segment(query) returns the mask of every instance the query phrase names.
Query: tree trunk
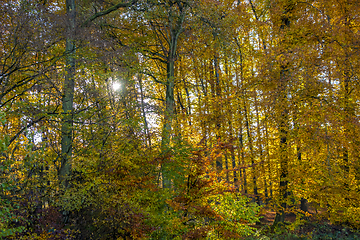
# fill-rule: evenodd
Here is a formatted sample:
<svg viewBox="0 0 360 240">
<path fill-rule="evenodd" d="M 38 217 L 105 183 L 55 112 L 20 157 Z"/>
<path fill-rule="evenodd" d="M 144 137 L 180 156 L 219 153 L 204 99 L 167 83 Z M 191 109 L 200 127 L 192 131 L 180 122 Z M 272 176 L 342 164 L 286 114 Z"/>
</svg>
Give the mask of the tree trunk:
<svg viewBox="0 0 360 240">
<path fill-rule="evenodd" d="M 146 116 L 144 100 L 143 88 L 142 81 L 142 77 L 139 73 L 138 78 L 140 89 L 140 94 L 141 108 L 142 116 L 143 114 L 145 136 L 147 139 L 147 143 L 149 148 L 151 148 L 151 140 L 150 131 L 148 125 L 147 119 Z"/>
<path fill-rule="evenodd" d="M 261 132 L 261 127 L 260 123 L 259 114 L 258 103 L 256 93 L 255 94 L 254 98 L 255 102 L 255 109 L 257 124 L 257 134 L 258 144 L 260 159 L 261 168 L 264 180 L 264 192 L 265 202 L 267 201 L 268 197 L 268 193 L 266 175 L 265 164 L 263 152 L 263 146 L 261 140 L 262 139 Z"/>
<path fill-rule="evenodd" d="M 279 135 L 279 152 L 280 174 L 280 187 L 279 191 L 280 203 L 280 210 L 276 214 L 274 225 L 280 222 L 284 222 L 285 218 L 285 211 L 287 207 L 288 189 L 288 142 L 287 138 L 288 132 L 288 120 L 287 91 L 287 86 L 289 79 L 289 64 L 287 58 L 289 57 L 283 54 L 289 52 L 289 40 L 286 36 L 281 36 L 280 43 L 280 47 L 283 47 L 282 51 L 285 53 L 281 54 L 280 73 L 278 84 L 277 93 L 278 100 L 277 109 L 278 113 L 280 113 L 279 118 L 279 123 L 278 127 Z M 280 16 L 280 34 L 283 34 L 287 32 L 290 26 L 290 20 L 289 15 L 293 6 L 291 2 L 289 2 L 279 10 L 284 13 Z"/>
<path fill-rule="evenodd" d="M 172 128 L 172 122 L 174 114 L 174 103 L 175 105 L 174 96 L 174 69 L 175 59 L 170 57 L 167 64 L 167 74 L 166 93 L 165 106 L 164 121 L 164 125 L 162 131 L 162 141 L 161 145 L 164 156 L 167 154 L 170 148 L 170 144 Z M 163 188 L 171 188 L 171 178 L 169 175 L 169 170 L 166 163 L 162 165 Z M 176 46 L 172 46 L 170 47 L 176 48 Z"/>
<path fill-rule="evenodd" d="M 66 7 L 68 18 L 68 35 L 66 38 L 66 57 L 65 78 L 63 88 L 63 97 L 62 101 L 63 115 L 61 126 L 61 165 L 59 173 L 59 179 L 64 188 L 67 188 L 71 170 L 71 166 L 70 162 L 72 157 L 73 129 L 73 101 L 74 97 L 75 75 L 75 60 L 74 56 L 75 46 L 74 40 L 75 34 L 75 0 L 66 0 Z"/>
<path fill-rule="evenodd" d="M 254 151 L 253 140 L 251 135 L 249 119 L 247 107 L 247 104 L 245 100 L 246 94 L 244 93 L 243 99 L 244 109 L 245 123 L 248 141 L 249 143 L 250 154 L 251 162 L 253 188 L 253 193 L 255 198 L 255 202 L 259 204 L 260 205 L 259 197 L 258 193 L 257 178 L 256 168 L 255 161 L 255 155 Z"/>
<path fill-rule="evenodd" d="M 173 14 L 171 9 L 170 11 L 169 18 L 170 22 L 169 31 L 170 34 L 168 55 L 167 59 L 166 76 L 166 97 L 165 101 L 164 124 L 162 130 L 162 139 L 161 146 L 163 155 L 165 159 L 164 163 L 162 165 L 162 170 L 163 188 L 171 188 L 171 182 L 170 169 L 168 168 L 168 164 L 166 164 L 166 160 L 168 160 L 166 155 L 169 154 L 171 137 L 172 131 L 172 123 L 174 115 L 174 108 L 175 104 L 174 95 L 175 65 L 176 57 L 177 43 L 180 35 L 183 30 L 183 25 L 185 18 L 185 10 L 183 4 L 180 2 L 176 2 L 179 10 L 179 15 L 174 24 Z"/>
<path fill-rule="evenodd" d="M 220 120 L 221 114 L 221 110 L 219 104 L 220 99 L 221 101 L 221 94 L 220 77 L 220 73 L 219 60 L 217 55 L 215 55 L 214 58 L 213 62 L 214 66 L 215 86 L 214 91 L 215 89 L 215 110 L 214 114 L 215 116 L 215 120 L 216 136 L 218 143 L 221 141 L 222 134 L 221 133 L 221 118 Z M 223 157 L 220 156 L 216 157 L 216 168 L 219 175 L 223 169 L 223 163 L 222 158 Z"/>
<path fill-rule="evenodd" d="M 68 188 L 70 179 L 71 171 L 72 148 L 73 146 L 73 101 L 74 97 L 75 75 L 75 57 L 74 59 L 75 45 L 74 41 L 75 35 L 75 0 L 66 0 L 66 9 L 68 17 L 68 21 L 66 43 L 66 57 L 65 78 L 63 88 L 63 96 L 62 103 L 63 115 L 61 125 L 61 164 L 59 172 L 59 180 L 61 185 L 65 190 Z M 69 216 L 69 211 L 63 211 L 63 222 L 67 224 Z"/>
<path fill-rule="evenodd" d="M 273 184 L 272 175 L 271 175 L 273 171 L 272 171 L 270 159 L 270 147 L 269 140 L 270 142 L 269 136 L 267 120 L 264 121 L 265 136 L 266 146 L 266 150 L 267 166 L 269 181 L 269 189 L 270 199 L 273 199 Z M 265 113 L 265 119 L 267 118 L 268 114 Z"/>
<path fill-rule="evenodd" d="M 241 168 L 240 169 L 240 174 L 242 169 L 243 173 L 242 171 L 243 180 L 243 184 L 242 186 L 243 188 L 244 194 L 246 194 L 248 193 L 247 188 L 247 179 L 246 168 L 244 147 L 243 140 L 243 132 L 242 134 L 243 129 L 242 127 L 242 123 L 240 123 L 239 136 L 239 145 L 240 143 L 239 150 L 239 156 L 241 156 L 241 162 L 239 165 L 243 167 Z"/>
</svg>

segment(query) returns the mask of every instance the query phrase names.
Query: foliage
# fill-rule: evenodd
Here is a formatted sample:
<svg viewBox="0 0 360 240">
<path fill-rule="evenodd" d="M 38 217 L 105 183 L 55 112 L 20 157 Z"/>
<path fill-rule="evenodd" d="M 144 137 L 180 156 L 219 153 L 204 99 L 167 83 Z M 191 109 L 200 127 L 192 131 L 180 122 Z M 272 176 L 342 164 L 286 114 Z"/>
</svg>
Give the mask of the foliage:
<svg viewBox="0 0 360 240">
<path fill-rule="evenodd" d="M 16 210 L 20 207 L 16 205 L 5 199 L 1 198 L 0 201 L 0 207 L 1 205 L 0 214 L 0 219 L 1 217 L 0 226 L 0 239 L 1 239 L 18 234 L 19 234 L 25 231 L 25 227 L 23 226 L 19 226 L 18 222 L 21 221 L 21 218 L 15 214 Z M 1 187 L 2 192 L 10 190 L 7 186 L 3 183 Z"/>
<path fill-rule="evenodd" d="M 9 173 L 11 166 L 8 160 L 4 157 L 4 153 L 6 152 L 9 139 L 7 135 L 1 135 L 0 138 L 0 173 L 1 175 L 0 190 L 0 239 L 11 236 L 18 233 L 22 233 L 26 228 L 23 226 L 16 226 L 19 221 L 21 221 L 21 218 L 15 214 L 16 209 L 18 209 L 19 205 L 12 201 L 9 197 L 7 193 L 11 192 L 14 188 L 14 182 L 10 181 L 6 178 L 5 179 L 5 174 Z M 2 125 L 6 124 L 5 114 L 0 111 L 0 121 Z"/>
<path fill-rule="evenodd" d="M 224 194 L 215 196 L 209 199 L 214 210 L 221 218 L 213 223 L 215 227 L 215 231 L 209 234 L 210 239 L 219 239 L 219 237 L 226 239 L 230 239 L 236 236 L 248 236 L 254 234 L 255 228 L 249 226 L 248 224 L 252 225 L 259 221 L 257 214 L 260 207 L 255 203 L 249 203 L 249 199 L 239 194 L 233 193 L 224 193 Z M 220 234 L 223 230 L 225 233 Z"/>
<path fill-rule="evenodd" d="M 229 1 L 193 0 L 126 1 L 122 2 L 77 0 L 73 1 L 9 1 L 0 2 L 0 189 L 0 238 L 12 239 L 233 239 L 250 237 L 288 239 L 358 237 L 348 230 L 338 231 L 333 227 L 342 224 L 357 230 L 360 225 L 360 175 L 359 72 L 360 6 L 356 0 L 320 1 L 276 0 Z M 256 230 L 260 207 L 265 205 L 276 210 L 276 223 L 271 230 Z M 303 236 L 298 232 L 307 220 L 309 206 L 332 224 L 315 226 Z M 292 211 L 298 216 L 293 224 L 284 223 L 287 211 Z"/>
</svg>

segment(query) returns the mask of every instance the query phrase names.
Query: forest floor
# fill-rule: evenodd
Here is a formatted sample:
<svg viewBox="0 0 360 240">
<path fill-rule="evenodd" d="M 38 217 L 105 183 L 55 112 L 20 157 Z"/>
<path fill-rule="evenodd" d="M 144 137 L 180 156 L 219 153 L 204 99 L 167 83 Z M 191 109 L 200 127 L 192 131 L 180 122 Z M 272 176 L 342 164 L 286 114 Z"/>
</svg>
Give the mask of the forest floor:
<svg viewBox="0 0 360 240">
<path fill-rule="evenodd" d="M 335 240 L 339 239 L 352 240 L 360 240 L 360 229 L 353 229 L 345 225 L 335 225 L 324 219 L 323 216 L 322 211 L 317 212 L 311 209 L 308 213 L 312 214 L 306 220 L 296 221 L 296 213 L 287 213 L 285 217 L 285 226 L 281 228 L 273 228 L 272 225 L 275 218 L 276 212 L 267 208 L 266 210 L 262 211 L 261 216 L 260 223 L 255 226 L 258 230 L 257 236 L 248 238 L 248 240 L 258 239 L 267 240 L 295 240 L 299 239 L 306 240 L 304 239 L 323 240 Z"/>
<path fill-rule="evenodd" d="M 272 225 L 272 224 L 274 221 L 276 214 L 276 212 L 271 210 L 269 210 L 262 214 L 261 215 L 262 218 L 260 220 L 261 225 Z M 287 213 L 285 216 L 285 221 L 291 222 L 292 223 L 296 221 L 296 214 L 292 213 Z"/>
</svg>

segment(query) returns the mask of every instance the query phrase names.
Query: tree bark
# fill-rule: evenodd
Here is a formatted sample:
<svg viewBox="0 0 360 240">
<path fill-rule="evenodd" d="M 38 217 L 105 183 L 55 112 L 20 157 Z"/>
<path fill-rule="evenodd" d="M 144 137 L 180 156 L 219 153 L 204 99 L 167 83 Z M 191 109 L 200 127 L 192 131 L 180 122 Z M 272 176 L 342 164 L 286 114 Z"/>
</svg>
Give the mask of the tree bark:
<svg viewBox="0 0 360 240">
<path fill-rule="evenodd" d="M 75 57 L 74 59 L 75 45 L 74 41 L 75 35 L 75 0 L 66 0 L 66 9 L 68 17 L 68 21 L 66 43 L 66 57 L 65 78 L 63 88 L 63 95 L 62 102 L 63 116 L 61 124 L 61 164 L 59 172 L 59 179 L 61 184 L 66 188 L 68 187 L 69 180 L 71 169 L 71 164 L 73 141 L 73 101 L 74 97 L 75 75 Z"/>
<path fill-rule="evenodd" d="M 267 202 L 268 197 L 268 193 L 266 175 L 265 164 L 263 150 L 263 146 L 261 140 L 262 139 L 261 132 L 261 128 L 259 116 L 258 102 L 257 100 L 256 91 L 255 94 L 254 98 L 255 104 L 255 109 L 257 125 L 257 134 L 258 144 L 260 159 L 261 168 L 264 180 L 264 192 L 265 202 Z"/>
<path fill-rule="evenodd" d="M 277 94 L 278 99 L 277 110 L 279 114 L 278 133 L 279 131 L 279 152 L 280 174 L 280 187 L 279 191 L 280 201 L 280 210 L 276 214 L 274 222 L 274 226 L 275 225 L 280 222 L 285 222 L 285 211 L 287 207 L 288 189 L 288 141 L 287 137 L 288 133 L 288 116 L 289 112 L 287 104 L 287 93 L 289 77 L 289 69 L 288 56 L 284 56 L 289 50 L 289 41 L 286 36 L 286 32 L 287 32 L 290 26 L 290 14 L 293 6 L 291 1 L 280 7 L 280 11 L 282 11 L 280 18 L 280 33 L 285 35 L 280 37 L 280 47 L 282 47 L 281 51 L 284 51 L 281 55 L 280 68 L 280 74 L 278 83 Z"/>
<path fill-rule="evenodd" d="M 253 143 L 253 139 L 251 135 L 251 133 L 249 119 L 246 100 L 245 102 L 246 93 L 244 93 L 243 99 L 245 122 L 246 130 L 247 134 L 247 138 L 249 143 L 250 154 L 251 162 L 252 168 L 251 166 L 252 172 L 253 192 L 255 198 L 255 202 L 259 204 L 260 205 L 257 182 L 256 171 L 255 156 Z"/>
<path fill-rule="evenodd" d="M 66 57 L 65 78 L 63 88 L 63 94 L 62 103 L 63 115 L 61 125 L 61 164 L 59 172 L 59 180 L 61 185 L 65 190 L 69 187 L 69 183 L 71 174 L 71 164 L 73 145 L 73 101 L 74 97 L 75 75 L 75 60 L 74 56 L 75 48 L 75 19 L 76 15 L 75 8 L 75 0 L 66 0 L 66 10 L 68 18 L 67 34 L 66 41 Z M 63 221 L 66 225 L 69 219 L 69 211 L 63 211 Z"/>
<path fill-rule="evenodd" d="M 166 92 L 165 103 L 164 120 L 164 124 L 162 130 L 162 140 L 161 144 L 162 152 L 165 159 L 167 154 L 169 153 L 172 130 L 172 123 L 174 115 L 174 108 L 175 104 L 174 95 L 175 65 L 176 57 L 177 45 L 179 37 L 183 30 L 183 25 L 185 18 L 185 9 L 183 3 L 177 0 L 176 4 L 179 11 L 179 16 L 175 17 L 177 19 L 174 19 L 172 9 L 170 9 L 169 18 L 169 37 L 170 35 L 169 43 L 169 47 L 167 59 L 166 76 Z M 163 188 L 171 188 L 171 177 L 170 170 L 166 163 L 166 159 L 162 165 L 162 182 Z"/>
</svg>

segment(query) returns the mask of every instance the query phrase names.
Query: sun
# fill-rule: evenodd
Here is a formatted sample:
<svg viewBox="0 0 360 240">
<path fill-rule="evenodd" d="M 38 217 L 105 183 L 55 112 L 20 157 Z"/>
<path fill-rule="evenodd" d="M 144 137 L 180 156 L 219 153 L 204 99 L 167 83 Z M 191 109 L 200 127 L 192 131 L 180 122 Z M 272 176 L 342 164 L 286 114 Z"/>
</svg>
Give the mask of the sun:
<svg viewBox="0 0 360 240">
<path fill-rule="evenodd" d="M 120 89 L 121 88 L 121 84 L 116 82 L 114 83 L 113 83 L 112 87 L 114 91 L 116 91 Z"/>
</svg>

